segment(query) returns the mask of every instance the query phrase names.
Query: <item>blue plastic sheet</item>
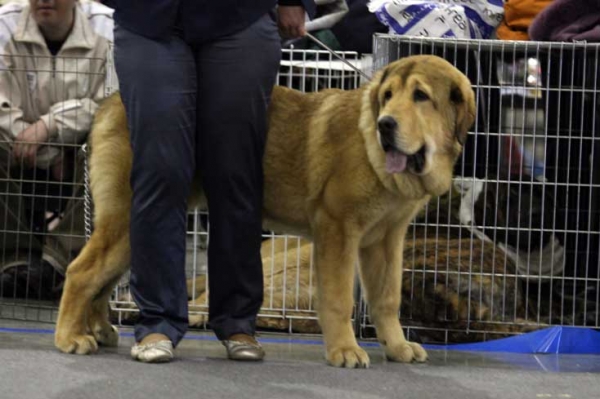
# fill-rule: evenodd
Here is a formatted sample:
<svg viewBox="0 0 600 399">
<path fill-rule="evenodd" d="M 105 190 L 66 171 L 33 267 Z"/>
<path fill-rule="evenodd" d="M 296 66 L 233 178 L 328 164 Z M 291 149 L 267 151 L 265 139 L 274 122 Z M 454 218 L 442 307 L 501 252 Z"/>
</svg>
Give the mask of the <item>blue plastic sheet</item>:
<svg viewBox="0 0 600 399">
<path fill-rule="evenodd" d="M 496 352 L 537 354 L 600 354 L 600 332 L 591 329 L 572 327 L 552 327 L 541 330 L 516 336 L 483 342 L 465 344 L 437 345 L 425 345 L 426 348 L 431 349 Z"/>
</svg>

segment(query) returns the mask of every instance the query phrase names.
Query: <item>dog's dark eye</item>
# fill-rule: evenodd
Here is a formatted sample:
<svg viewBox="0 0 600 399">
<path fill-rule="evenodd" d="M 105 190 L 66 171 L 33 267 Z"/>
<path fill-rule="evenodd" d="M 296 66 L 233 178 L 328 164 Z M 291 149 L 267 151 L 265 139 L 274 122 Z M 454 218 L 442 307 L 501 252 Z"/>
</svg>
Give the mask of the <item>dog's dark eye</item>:
<svg viewBox="0 0 600 399">
<path fill-rule="evenodd" d="M 389 101 L 392 97 L 392 91 L 388 90 L 386 92 L 385 90 L 384 97 L 384 102 L 385 102 Z"/>
<path fill-rule="evenodd" d="M 415 89 L 414 93 L 413 94 L 413 100 L 416 102 L 428 101 L 430 99 L 427 93 L 419 89 Z"/>
</svg>

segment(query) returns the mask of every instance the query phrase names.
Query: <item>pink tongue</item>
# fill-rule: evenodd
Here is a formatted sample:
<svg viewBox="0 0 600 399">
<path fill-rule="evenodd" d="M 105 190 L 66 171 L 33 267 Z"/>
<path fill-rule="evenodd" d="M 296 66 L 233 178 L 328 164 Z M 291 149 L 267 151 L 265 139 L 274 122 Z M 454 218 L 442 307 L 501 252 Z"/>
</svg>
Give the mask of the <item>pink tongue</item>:
<svg viewBox="0 0 600 399">
<path fill-rule="evenodd" d="M 397 151 L 391 151 L 386 153 L 386 169 L 388 173 L 399 173 L 404 171 L 406 167 L 407 161 L 407 155 Z"/>
</svg>

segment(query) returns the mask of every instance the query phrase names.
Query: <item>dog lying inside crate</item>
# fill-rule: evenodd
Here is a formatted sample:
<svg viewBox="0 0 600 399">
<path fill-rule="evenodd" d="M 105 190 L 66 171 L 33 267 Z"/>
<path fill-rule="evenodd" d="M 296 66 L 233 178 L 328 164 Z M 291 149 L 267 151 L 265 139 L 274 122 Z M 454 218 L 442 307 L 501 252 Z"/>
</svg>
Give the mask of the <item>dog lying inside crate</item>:
<svg viewBox="0 0 600 399">
<path fill-rule="evenodd" d="M 266 230 L 304 236 L 315 244 L 314 259 L 318 294 L 317 313 L 324 338 L 326 361 L 336 367 L 369 367 L 369 356 L 357 343 L 351 321 L 354 302 L 353 293 L 356 263 L 360 258 L 362 291 L 371 307 L 379 341 L 390 360 L 402 362 L 425 361 L 428 355 L 419 344 L 407 341 L 398 319 L 404 236 L 410 223 L 432 196 L 442 195 L 451 188 L 453 170 L 475 116 L 474 93 L 467 77 L 446 61 L 436 56 L 411 56 L 392 63 L 378 72 L 372 81 L 355 90 L 328 90 L 307 94 L 280 87 L 274 87 L 269 109 L 269 121 L 264 160 L 264 194 L 263 217 Z M 116 330 L 108 321 L 108 303 L 112 290 L 128 267 L 130 254 L 129 234 L 131 152 L 124 108 L 117 93 L 105 101 L 97 112 L 90 136 L 90 180 L 95 209 L 93 234 L 79 255 L 68 267 L 55 333 L 55 346 L 65 353 L 89 354 L 98 350 L 98 345 L 115 346 L 119 340 Z M 201 186 L 194 183 L 190 207 L 207 204 Z"/>
</svg>

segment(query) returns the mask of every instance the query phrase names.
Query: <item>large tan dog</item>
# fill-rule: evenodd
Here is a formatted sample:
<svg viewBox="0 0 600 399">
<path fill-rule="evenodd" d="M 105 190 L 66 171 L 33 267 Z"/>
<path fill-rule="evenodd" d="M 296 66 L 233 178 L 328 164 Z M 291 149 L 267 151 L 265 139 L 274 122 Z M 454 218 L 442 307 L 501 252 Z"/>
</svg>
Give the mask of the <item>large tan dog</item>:
<svg viewBox="0 0 600 399">
<path fill-rule="evenodd" d="M 376 75 L 372 82 L 354 91 L 328 90 L 308 95 L 281 87 L 274 88 L 269 115 L 269 127 L 264 164 L 265 179 L 264 210 L 265 227 L 270 230 L 304 235 L 313 241 L 319 299 L 318 315 L 325 342 L 327 361 L 334 366 L 367 367 L 370 357 L 357 345 L 352 326 L 354 265 L 360 260 L 360 276 L 378 336 L 388 358 L 399 362 L 424 361 L 428 357 L 422 347 L 405 339 L 397 316 L 400 303 L 403 243 L 408 224 L 431 197 L 450 190 L 453 168 L 475 115 L 474 95 L 468 79 L 444 59 L 433 56 L 413 56 L 390 64 Z M 128 266 L 130 257 L 129 234 L 131 151 L 123 106 L 118 96 L 113 96 L 99 108 L 91 135 L 91 188 L 95 206 L 95 231 L 80 255 L 69 265 L 56 328 L 55 344 L 63 352 L 85 354 L 96 351 L 98 344 L 117 345 L 118 335 L 108 321 L 108 302 L 112 289 Z"/>
</svg>

